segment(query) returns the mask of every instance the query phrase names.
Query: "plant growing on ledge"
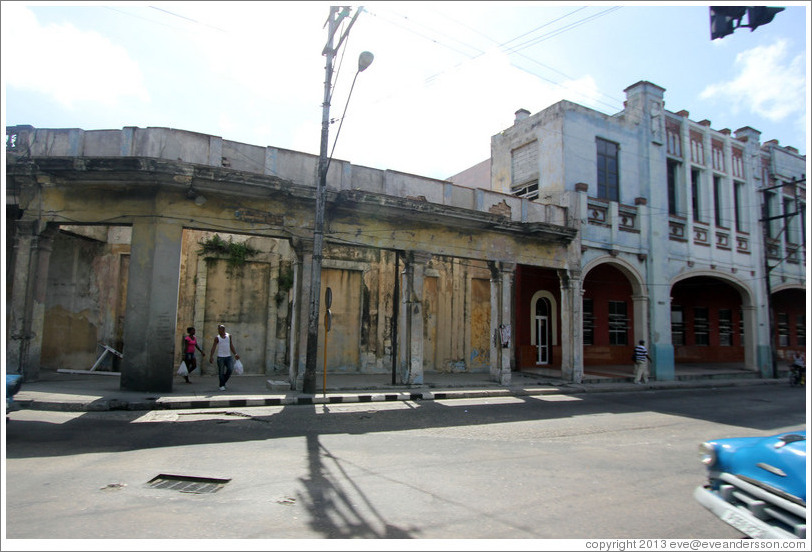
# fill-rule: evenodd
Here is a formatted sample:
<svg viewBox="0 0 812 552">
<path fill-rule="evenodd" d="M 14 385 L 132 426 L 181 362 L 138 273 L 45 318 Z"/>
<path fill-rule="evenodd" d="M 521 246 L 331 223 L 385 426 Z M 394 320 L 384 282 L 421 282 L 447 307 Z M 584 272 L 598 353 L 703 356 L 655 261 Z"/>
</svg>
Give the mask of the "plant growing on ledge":
<svg viewBox="0 0 812 552">
<path fill-rule="evenodd" d="M 242 268 L 248 258 L 256 256 L 260 251 L 244 243 L 235 243 L 231 237 L 227 242 L 217 234 L 213 236 L 203 241 L 198 242 L 201 247 L 198 251 L 198 254 L 204 255 L 207 263 L 225 257 L 227 261 L 226 272 L 228 276 L 234 276 L 238 270 Z"/>
</svg>

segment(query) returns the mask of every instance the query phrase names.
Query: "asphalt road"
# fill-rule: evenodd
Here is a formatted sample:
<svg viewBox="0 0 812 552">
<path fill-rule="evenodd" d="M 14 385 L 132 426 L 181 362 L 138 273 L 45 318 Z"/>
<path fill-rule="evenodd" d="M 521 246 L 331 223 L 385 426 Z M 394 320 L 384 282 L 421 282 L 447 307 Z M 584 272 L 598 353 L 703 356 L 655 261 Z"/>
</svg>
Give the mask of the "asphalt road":
<svg viewBox="0 0 812 552">
<path fill-rule="evenodd" d="M 697 444 L 711 438 L 769 434 L 806 427 L 805 390 L 780 385 L 721 388 L 437 401 L 246 408 L 222 410 L 75 413 L 26 410 L 12 413 L 6 428 L 6 545 L 14 549 L 14 539 L 645 539 L 740 538 L 740 534 L 703 509 L 692 498 L 693 488 L 703 482 L 704 468 L 698 461 Z M 147 482 L 162 474 L 225 480 L 216 493 L 191 493 L 150 487 Z M 39 541 L 40 549 L 63 545 L 64 541 Z M 323 540 L 315 549 L 335 547 Z M 293 549 L 297 544 L 289 541 L 280 548 Z"/>
</svg>

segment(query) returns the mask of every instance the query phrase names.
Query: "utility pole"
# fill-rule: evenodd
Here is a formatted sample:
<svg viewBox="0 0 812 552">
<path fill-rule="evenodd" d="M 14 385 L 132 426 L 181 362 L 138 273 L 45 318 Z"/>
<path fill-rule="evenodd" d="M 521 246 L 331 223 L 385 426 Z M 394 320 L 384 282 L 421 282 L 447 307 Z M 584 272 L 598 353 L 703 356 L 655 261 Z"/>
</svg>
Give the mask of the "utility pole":
<svg viewBox="0 0 812 552">
<path fill-rule="evenodd" d="M 324 90 L 324 100 L 322 108 L 322 125 L 316 201 L 316 210 L 313 234 L 314 245 L 311 275 L 305 369 L 303 384 L 303 393 L 316 394 L 316 369 L 318 349 L 318 323 L 320 300 L 324 218 L 326 198 L 326 182 L 328 163 L 329 117 L 333 71 L 333 64 L 336 52 L 346 38 L 351 28 L 363 8 L 358 9 L 349 24 L 340 37 L 337 44 L 333 45 L 336 32 L 342 20 L 349 16 L 350 7 L 331 6 L 328 21 L 328 39 L 322 53 L 326 58 Z"/>
<path fill-rule="evenodd" d="M 771 267 L 769 263 L 768 251 L 769 239 L 773 238 L 770 234 L 770 222 L 779 219 L 784 219 L 784 225 L 778 236 L 785 232 L 791 218 L 801 213 L 799 209 L 799 202 L 797 188 L 800 183 L 805 181 L 805 179 L 798 180 L 794 179 L 790 182 L 776 185 L 759 190 L 762 194 L 777 189 L 783 189 L 787 185 L 793 185 L 795 190 L 795 211 L 791 213 L 785 213 L 773 216 L 769 213 L 769 205 L 765 196 L 762 202 L 762 216 L 764 244 L 764 266 L 766 290 L 766 300 L 770 337 L 770 352 L 771 366 L 773 378 L 778 378 L 778 372 L 776 354 L 777 347 L 775 341 L 775 322 L 772 310 L 771 292 L 771 271 L 780 265 L 783 259 Z M 805 230 L 802 230 L 803 242 L 805 247 Z M 783 201 L 778 203 L 783 206 Z"/>
</svg>

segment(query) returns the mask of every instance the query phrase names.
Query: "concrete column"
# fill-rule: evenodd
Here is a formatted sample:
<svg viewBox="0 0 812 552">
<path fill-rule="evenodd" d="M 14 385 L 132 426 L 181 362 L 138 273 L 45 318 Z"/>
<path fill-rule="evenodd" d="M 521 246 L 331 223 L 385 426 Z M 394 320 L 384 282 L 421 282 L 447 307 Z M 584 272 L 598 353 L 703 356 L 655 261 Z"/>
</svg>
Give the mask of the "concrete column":
<svg viewBox="0 0 812 552">
<path fill-rule="evenodd" d="M 671 338 L 671 304 L 670 289 L 662 289 L 666 286 L 648 286 L 650 297 L 648 304 L 650 317 L 649 330 L 649 337 L 647 345 L 652 360 L 651 375 L 656 381 L 673 381 L 675 376 L 674 347 Z"/>
<path fill-rule="evenodd" d="M 491 310 L 490 325 L 492 336 L 490 345 L 489 364 L 489 370 L 491 381 L 500 381 L 501 365 L 501 337 L 500 333 L 501 313 L 500 307 L 501 275 L 498 269 L 496 262 L 489 262 L 488 265 L 491 272 L 490 285 L 490 304 Z"/>
<path fill-rule="evenodd" d="M 174 339 L 176 328 L 183 226 L 157 218 L 142 218 L 133 223 L 131 254 L 129 268 L 126 315 L 124 326 L 124 346 L 120 385 L 122 390 L 165 392 L 171 392 L 175 366 L 173 352 L 175 348 Z"/>
<path fill-rule="evenodd" d="M 264 374 L 269 375 L 273 373 L 275 366 L 277 343 L 276 337 L 278 320 L 277 294 L 279 290 L 278 285 L 280 266 L 280 258 L 276 255 L 272 255 L 270 262 L 267 307 L 267 322 L 264 355 L 265 363 Z"/>
<path fill-rule="evenodd" d="M 302 239 L 293 244 L 296 260 L 293 267 L 294 274 L 293 295 L 291 310 L 292 314 L 290 337 L 290 355 L 289 376 L 292 389 L 302 389 L 306 361 L 305 348 L 308 332 L 309 300 L 311 273 L 313 258 L 313 239 Z"/>
<path fill-rule="evenodd" d="M 6 368 L 8 373 L 21 373 L 24 377 L 24 381 L 37 381 L 39 377 L 49 262 L 53 244 L 53 238 L 57 230 L 55 226 L 48 227 L 40 233 L 38 221 L 16 222 L 17 228 L 14 247 L 13 270 L 12 275 L 13 291 L 9 313 L 9 326 L 7 335 Z"/>
<path fill-rule="evenodd" d="M 636 345 L 640 340 L 644 340 L 650 346 L 648 323 L 649 301 L 648 296 L 638 295 L 633 295 L 631 298 L 633 302 L 633 313 L 634 321 L 633 336 L 634 341 L 632 345 Z"/>
<path fill-rule="evenodd" d="M 423 384 L 424 323 L 423 318 L 423 287 L 426 265 L 432 255 L 424 252 L 412 251 L 406 255 L 405 264 L 400 327 L 399 350 L 400 377 L 401 383 L 419 385 Z"/>
<path fill-rule="evenodd" d="M 513 304 L 513 281 L 516 265 L 512 263 L 491 262 L 489 266 L 492 274 L 491 281 L 491 323 L 493 338 L 491 343 L 490 366 L 490 373 L 492 380 L 506 386 L 510 385 L 515 347 L 515 336 Z M 507 346 L 503 345 L 502 335 L 503 328 L 509 333 L 510 339 Z"/>
<path fill-rule="evenodd" d="M 769 342 L 764 340 L 768 334 L 769 320 L 766 314 L 760 320 L 758 315 L 762 314 L 757 306 L 742 305 L 742 311 L 744 335 L 743 339 L 745 362 L 745 367 L 749 370 L 757 371 L 765 378 L 773 378 L 771 350 Z"/>
<path fill-rule="evenodd" d="M 560 311 L 562 335 L 561 346 L 562 355 L 561 362 L 562 377 L 567 381 L 579 384 L 583 378 L 583 334 L 582 284 L 580 271 L 571 271 L 559 270 L 561 304 Z"/>
</svg>

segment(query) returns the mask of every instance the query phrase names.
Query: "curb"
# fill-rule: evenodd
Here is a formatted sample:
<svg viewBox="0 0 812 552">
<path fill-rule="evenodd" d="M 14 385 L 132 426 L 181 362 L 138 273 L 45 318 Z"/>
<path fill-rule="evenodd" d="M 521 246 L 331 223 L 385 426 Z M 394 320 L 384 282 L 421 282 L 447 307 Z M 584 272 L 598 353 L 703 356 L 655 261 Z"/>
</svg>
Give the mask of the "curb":
<svg viewBox="0 0 812 552">
<path fill-rule="evenodd" d="M 424 391 L 411 391 L 336 392 L 326 395 L 293 394 L 266 396 L 241 396 L 206 399 L 175 397 L 131 401 L 118 398 L 102 398 L 89 401 L 54 401 L 46 399 L 20 399 L 15 401 L 21 409 L 70 412 L 133 411 L 278 406 L 310 406 L 315 405 L 410 401 L 420 401 L 507 397 L 520 397 L 546 395 L 568 395 L 594 393 L 673 390 L 758 385 L 775 385 L 785 382 L 780 379 L 711 379 L 658 382 L 651 382 L 647 384 L 619 383 L 607 384 L 572 384 L 492 389 L 448 389 Z"/>
</svg>

